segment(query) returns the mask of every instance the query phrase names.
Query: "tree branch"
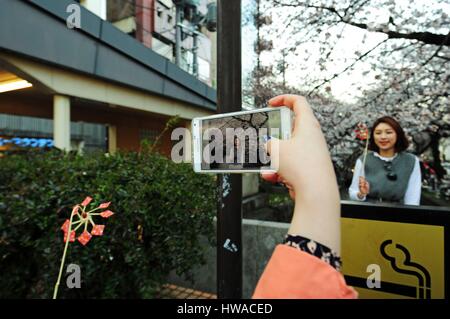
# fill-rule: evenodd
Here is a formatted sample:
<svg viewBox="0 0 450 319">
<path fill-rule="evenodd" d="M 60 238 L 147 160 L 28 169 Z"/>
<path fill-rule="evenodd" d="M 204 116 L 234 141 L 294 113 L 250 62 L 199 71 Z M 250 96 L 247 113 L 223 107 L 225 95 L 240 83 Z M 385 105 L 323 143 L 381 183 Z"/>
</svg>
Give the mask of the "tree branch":
<svg viewBox="0 0 450 319">
<path fill-rule="evenodd" d="M 387 31 L 382 28 L 370 29 L 367 24 L 361 23 L 357 23 L 347 20 L 341 20 L 343 22 L 356 27 L 370 31 L 381 33 L 383 33 L 387 35 L 389 39 L 402 39 L 417 40 L 426 44 L 439 45 L 450 46 L 450 32 L 446 35 L 436 34 L 429 32 L 420 32 L 402 33 L 394 31 L 389 30 Z"/>
<path fill-rule="evenodd" d="M 353 10 L 352 11 L 352 15 L 353 15 L 362 7 L 366 4 L 372 0 L 365 0 L 358 4 L 357 5 L 357 1 L 354 3 L 349 5 L 344 11 L 344 17 L 348 16 L 347 15 L 347 12 L 351 9 L 355 9 Z M 355 8 L 353 8 L 355 4 L 356 5 L 358 6 Z"/>
<path fill-rule="evenodd" d="M 361 108 L 365 108 L 371 104 L 376 101 L 388 91 L 392 89 L 394 81 L 391 81 L 390 83 L 373 98 L 371 100 L 367 101 L 363 104 Z M 398 84 L 400 84 L 404 82 L 410 78 L 408 77 L 406 77 L 398 81 L 395 82 Z M 424 76 L 417 80 L 415 81 L 417 82 L 419 82 L 428 76 L 426 75 L 424 75 Z"/>
<path fill-rule="evenodd" d="M 359 61 L 361 60 L 368 55 L 379 46 L 388 40 L 386 39 L 385 39 L 369 50 L 367 51 L 359 57 L 349 65 L 343 70 L 340 72 L 335 74 L 330 78 L 323 80 L 323 82 L 317 85 L 311 90 L 309 91 L 307 95 L 309 96 L 317 89 L 326 83 L 327 83 L 336 78 L 345 72 L 352 67 Z"/>
<path fill-rule="evenodd" d="M 447 61 L 450 61 L 450 58 L 448 57 L 442 56 L 437 54 L 436 57 Z"/>
<path fill-rule="evenodd" d="M 333 7 L 322 6 L 318 5 L 311 5 L 307 3 L 302 2 L 298 2 L 294 4 L 290 3 L 289 4 L 281 2 L 278 0 L 274 0 L 274 3 L 280 6 L 294 7 L 301 6 L 308 8 L 310 8 L 328 11 L 337 16 L 341 22 L 363 29 L 368 31 L 373 32 L 383 33 L 387 35 L 389 39 L 402 39 L 417 40 L 426 44 L 439 45 L 450 46 L 450 31 L 447 35 L 437 34 L 429 32 L 419 32 L 403 33 L 382 28 L 378 28 L 372 29 L 367 24 L 354 22 L 343 16 Z"/>
</svg>

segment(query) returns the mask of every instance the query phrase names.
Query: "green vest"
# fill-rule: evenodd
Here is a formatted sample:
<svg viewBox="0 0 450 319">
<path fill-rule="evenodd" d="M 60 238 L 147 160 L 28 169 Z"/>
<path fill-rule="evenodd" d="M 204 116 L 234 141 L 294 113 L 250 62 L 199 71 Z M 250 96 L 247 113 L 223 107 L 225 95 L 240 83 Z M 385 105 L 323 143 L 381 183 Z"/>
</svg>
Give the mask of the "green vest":
<svg viewBox="0 0 450 319">
<path fill-rule="evenodd" d="M 379 201 L 402 202 L 406 192 L 409 180 L 415 165 L 415 156 L 409 153 L 405 152 L 398 153 L 396 157 L 391 162 L 391 169 L 389 170 L 385 167 L 385 163 L 389 163 L 374 155 L 374 152 L 369 151 L 366 158 L 365 167 L 365 177 L 370 186 L 370 190 L 367 199 L 374 201 Z M 398 176 L 395 181 L 388 179 L 387 175 L 390 171 Z M 363 158 L 361 155 L 360 159 L 363 163 Z"/>
</svg>

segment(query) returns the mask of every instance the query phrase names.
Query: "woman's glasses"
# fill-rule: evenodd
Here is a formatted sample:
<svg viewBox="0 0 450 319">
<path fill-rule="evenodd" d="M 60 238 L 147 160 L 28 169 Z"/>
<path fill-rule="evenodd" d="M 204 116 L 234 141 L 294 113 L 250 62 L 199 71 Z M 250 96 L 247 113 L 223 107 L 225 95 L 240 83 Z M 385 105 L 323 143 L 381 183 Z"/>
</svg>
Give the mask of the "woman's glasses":
<svg viewBox="0 0 450 319">
<path fill-rule="evenodd" d="M 388 179 L 392 181 L 396 181 L 397 179 L 397 175 L 396 173 L 392 171 L 392 163 L 385 163 L 384 166 L 387 171 L 387 173 L 386 175 Z"/>
</svg>

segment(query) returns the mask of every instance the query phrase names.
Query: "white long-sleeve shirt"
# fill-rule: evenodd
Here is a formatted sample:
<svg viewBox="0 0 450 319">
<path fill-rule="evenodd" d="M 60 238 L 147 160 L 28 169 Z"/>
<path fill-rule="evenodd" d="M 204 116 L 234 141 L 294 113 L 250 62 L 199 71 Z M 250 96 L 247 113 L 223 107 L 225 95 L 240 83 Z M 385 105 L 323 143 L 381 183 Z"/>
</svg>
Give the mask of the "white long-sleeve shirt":
<svg viewBox="0 0 450 319">
<path fill-rule="evenodd" d="M 409 179 L 403 202 L 406 205 L 420 205 L 421 189 L 421 173 L 419 160 L 416 156 L 415 164 L 413 170 Z M 351 185 L 349 189 L 349 195 L 350 199 L 358 201 L 365 201 L 366 197 L 360 199 L 357 195 L 359 191 L 359 177 L 364 175 L 362 164 L 361 160 L 359 158 L 356 162 Z M 392 161 L 397 155 L 389 158 L 380 156 L 378 153 L 374 152 L 374 155 L 378 157 L 384 161 Z"/>
</svg>

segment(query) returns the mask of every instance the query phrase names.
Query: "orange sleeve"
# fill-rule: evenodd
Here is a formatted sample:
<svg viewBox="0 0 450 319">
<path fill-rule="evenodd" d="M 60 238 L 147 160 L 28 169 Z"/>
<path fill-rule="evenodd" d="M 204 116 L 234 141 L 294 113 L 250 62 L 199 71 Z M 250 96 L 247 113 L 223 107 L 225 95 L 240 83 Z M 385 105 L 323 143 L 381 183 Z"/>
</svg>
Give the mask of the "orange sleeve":
<svg viewBox="0 0 450 319">
<path fill-rule="evenodd" d="M 318 258 L 296 248 L 280 244 L 276 248 L 263 273 L 256 287 L 253 298 L 258 299 L 273 299 L 280 298 L 287 299 L 294 298 L 333 299 L 344 298 L 346 299 L 357 298 L 357 292 L 351 287 L 346 285 L 343 275 L 327 263 Z"/>
</svg>

